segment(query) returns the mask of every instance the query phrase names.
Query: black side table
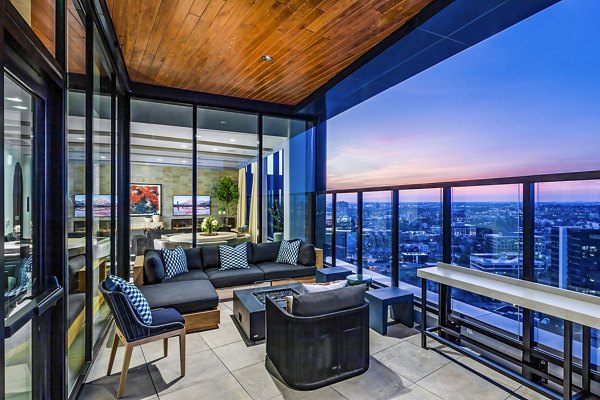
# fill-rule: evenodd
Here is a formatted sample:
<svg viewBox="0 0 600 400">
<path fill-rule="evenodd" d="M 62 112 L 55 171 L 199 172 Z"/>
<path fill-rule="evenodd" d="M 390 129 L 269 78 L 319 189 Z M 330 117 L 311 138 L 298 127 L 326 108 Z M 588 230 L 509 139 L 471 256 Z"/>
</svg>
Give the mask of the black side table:
<svg viewBox="0 0 600 400">
<path fill-rule="evenodd" d="M 352 271 L 346 268 L 342 267 L 331 267 L 327 268 L 316 269 L 316 283 L 323 283 L 330 282 L 338 280 L 344 280 L 348 275 L 352 274 Z"/>
<path fill-rule="evenodd" d="M 413 327 L 413 293 L 394 287 L 386 287 L 388 288 L 374 289 L 366 292 L 365 296 L 369 303 L 369 308 L 370 328 L 373 329 L 383 335 L 387 335 L 388 310 L 388 306 L 392 306 L 392 315 L 395 322 L 399 322 L 409 327 Z"/>
</svg>

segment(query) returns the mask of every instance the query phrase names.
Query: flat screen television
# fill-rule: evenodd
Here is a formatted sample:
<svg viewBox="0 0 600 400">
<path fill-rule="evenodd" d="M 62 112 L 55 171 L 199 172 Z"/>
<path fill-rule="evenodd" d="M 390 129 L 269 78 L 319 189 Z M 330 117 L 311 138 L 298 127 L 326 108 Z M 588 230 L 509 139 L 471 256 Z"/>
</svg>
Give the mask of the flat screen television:
<svg viewBox="0 0 600 400">
<path fill-rule="evenodd" d="M 192 205 L 193 201 L 191 195 L 174 195 L 173 198 L 173 216 L 192 216 Z M 197 201 L 196 205 L 197 211 L 197 215 L 210 215 L 210 211 L 211 197 L 207 195 L 202 196 L 197 196 Z"/>
<path fill-rule="evenodd" d="M 111 195 L 106 195 L 101 194 L 92 196 L 93 206 L 92 208 L 94 217 L 110 217 L 111 213 Z M 74 218 L 85 218 L 85 194 L 75 194 L 74 197 Z"/>
</svg>

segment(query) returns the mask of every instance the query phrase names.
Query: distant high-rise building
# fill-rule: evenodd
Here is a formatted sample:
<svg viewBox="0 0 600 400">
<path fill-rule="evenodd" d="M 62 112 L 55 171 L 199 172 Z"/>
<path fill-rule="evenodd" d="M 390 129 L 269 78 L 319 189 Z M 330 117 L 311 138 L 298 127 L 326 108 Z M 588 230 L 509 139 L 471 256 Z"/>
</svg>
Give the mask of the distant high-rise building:
<svg viewBox="0 0 600 400">
<path fill-rule="evenodd" d="M 600 229 L 593 229 L 578 227 L 553 227 L 551 231 L 551 254 L 550 273 L 555 279 L 553 283 L 562 288 L 584 292 L 600 292 Z"/>
</svg>

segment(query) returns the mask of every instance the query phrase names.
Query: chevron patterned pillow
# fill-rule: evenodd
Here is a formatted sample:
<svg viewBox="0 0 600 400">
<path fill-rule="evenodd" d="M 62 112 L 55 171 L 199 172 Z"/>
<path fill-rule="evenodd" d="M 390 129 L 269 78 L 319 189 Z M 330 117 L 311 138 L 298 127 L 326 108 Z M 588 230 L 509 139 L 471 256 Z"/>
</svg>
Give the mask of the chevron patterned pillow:
<svg viewBox="0 0 600 400">
<path fill-rule="evenodd" d="M 219 245 L 219 252 L 221 265 L 220 269 L 221 271 L 228 270 L 249 268 L 247 253 L 247 243 L 242 243 L 235 247 L 224 245 Z"/>
<path fill-rule="evenodd" d="M 150 307 L 145 297 L 137 287 L 131 283 L 117 276 L 109 275 L 106 280 L 104 286 L 107 290 L 118 291 L 124 293 L 128 301 L 137 314 L 140 319 L 144 324 L 149 325 L 152 323 L 152 315 Z"/>
<path fill-rule="evenodd" d="M 276 263 L 284 263 L 288 264 L 297 265 L 298 264 L 299 252 L 301 241 L 299 240 L 287 241 L 289 240 L 283 240 L 281 243 Z"/>
<path fill-rule="evenodd" d="M 184 249 L 180 246 L 172 250 L 166 249 L 163 250 L 163 256 L 165 267 L 165 278 L 171 278 L 188 272 L 187 260 Z"/>
</svg>

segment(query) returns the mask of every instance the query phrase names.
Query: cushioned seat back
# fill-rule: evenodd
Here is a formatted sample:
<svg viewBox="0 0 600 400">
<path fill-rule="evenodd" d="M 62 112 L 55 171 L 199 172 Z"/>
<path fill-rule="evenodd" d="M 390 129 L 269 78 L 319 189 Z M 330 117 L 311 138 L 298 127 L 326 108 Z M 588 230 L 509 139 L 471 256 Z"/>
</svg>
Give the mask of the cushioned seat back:
<svg viewBox="0 0 600 400">
<path fill-rule="evenodd" d="M 195 248 L 183 249 L 186 255 L 188 270 L 197 269 L 203 269 L 202 256 L 202 249 L 199 247 Z"/>
<path fill-rule="evenodd" d="M 268 262 L 275 262 L 277 258 L 280 248 L 281 242 L 270 242 L 266 243 L 259 243 L 251 245 L 251 257 L 250 259 L 253 264 L 256 264 Z"/>
<path fill-rule="evenodd" d="M 69 276 L 68 283 L 68 293 L 77 293 L 79 290 L 79 271 L 85 266 L 86 260 L 84 255 L 79 255 L 68 260 L 68 272 Z"/>
<path fill-rule="evenodd" d="M 220 267 L 219 249 L 219 245 L 213 246 L 203 246 L 201 252 L 203 269 L 218 268 Z"/>
<path fill-rule="evenodd" d="M 145 251 L 144 260 L 143 271 L 144 285 L 162 283 L 165 276 L 165 271 L 164 264 L 162 256 L 162 251 L 149 249 Z"/>
<path fill-rule="evenodd" d="M 307 243 L 302 242 L 299 250 L 298 263 L 305 266 L 314 266 L 316 263 L 316 255 L 315 248 L 313 244 Z"/>
<path fill-rule="evenodd" d="M 328 314 L 358 307 L 365 303 L 365 297 L 366 285 L 349 286 L 337 289 L 323 291 L 303 294 L 294 296 L 292 310 L 292 315 L 306 317 Z"/>
</svg>

